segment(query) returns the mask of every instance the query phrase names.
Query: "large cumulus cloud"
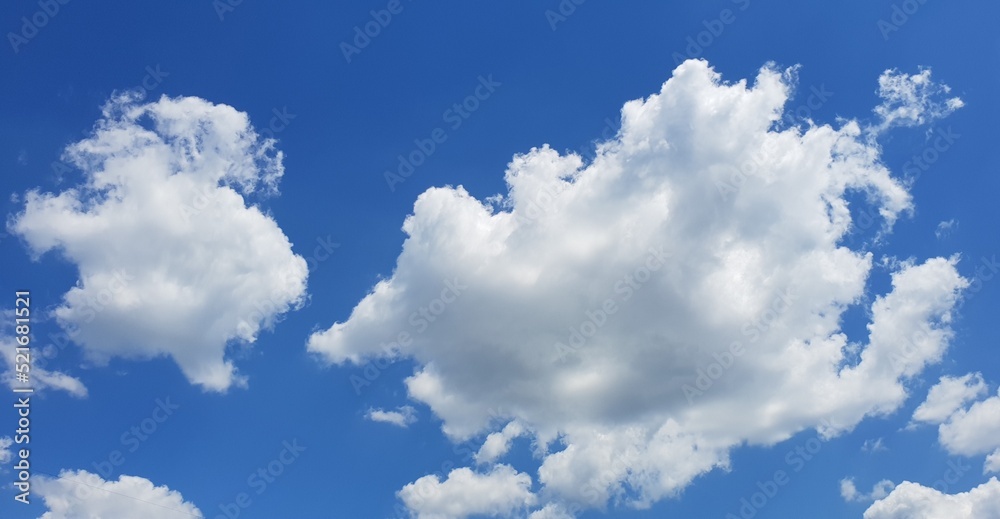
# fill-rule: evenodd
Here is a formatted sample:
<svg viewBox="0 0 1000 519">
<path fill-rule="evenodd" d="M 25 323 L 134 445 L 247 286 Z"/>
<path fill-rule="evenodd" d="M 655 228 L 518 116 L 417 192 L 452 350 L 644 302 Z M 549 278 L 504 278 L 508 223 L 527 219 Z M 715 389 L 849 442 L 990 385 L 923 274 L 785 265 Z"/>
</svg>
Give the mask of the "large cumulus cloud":
<svg viewBox="0 0 1000 519">
<path fill-rule="evenodd" d="M 888 95 L 911 87 L 922 93 L 930 72 L 911 76 L 888 70 L 880 82 L 887 99 L 876 122 L 789 126 L 780 122 L 793 87 L 794 72 L 763 67 L 753 83 L 724 81 L 705 61 L 683 62 L 657 94 L 624 104 L 620 134 L 599 146 L 592 162 L 542 146 L 514 158 L 506 170 L 508 193 L 483 202 L 459 187 L 432 188 L 420 195 L 403 227 L 407 235 L 392 276 L 379 282 L 345 320 L 311 336 L 307 347 L 332 363 L 362 363 L 374 357 L 412 357 L 419 367 L 405 382 L 411 398 L 429 405 L 453 440 L 480 438 L 513 422 L 534 438 L 541 466 L 537 473 L 538 516 L 564 516 L 569 511 L 615 503 L 641 507 L 680 491 L 698 475 L 729 464 L 729 450 L 744 443 L 770 445 L 811 427 L 828 436 L 850 428 L 867 416 L 893 412 L 907 397 L 906 381 L 942 357 L 951 336 L 951 312 L 967 281 L 956 272 L 957 256 L 874 264 L 873 254 L 844 245 L 857 210 L 877 215 L 885 232 L 914 206 L 906 186 L 881 163 L 877 136 L 901 121 L 926 121 L 960 106 L 955 100 L 946 108 L 926 96 Z M 848 338 L 840 326 L 845 310 L 864 303 L 870 316 L 867 337 Z M 885 294 L 870 294 L 866 288 L 874 268 L 888 268 L 892 286 Z M 483 448 L 482 462 L 503 457 L 494 435 Z M 464 287 L 457 295 L 446 290 L 457 283 Z"/>
</svg>

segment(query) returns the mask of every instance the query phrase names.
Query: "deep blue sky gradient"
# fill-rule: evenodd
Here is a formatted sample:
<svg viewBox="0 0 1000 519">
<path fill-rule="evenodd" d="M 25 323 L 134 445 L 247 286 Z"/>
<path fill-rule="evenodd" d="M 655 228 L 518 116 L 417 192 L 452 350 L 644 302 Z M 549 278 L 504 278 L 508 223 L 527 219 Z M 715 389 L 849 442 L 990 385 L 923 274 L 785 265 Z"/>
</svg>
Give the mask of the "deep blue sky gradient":
<svg viewBox="0 0 1000 519">
<path fill-rule="evenodd" d="M 258 128 L 268 128 L 276 109 L 295 116 L 276 136 L 286 157 L 280 197 L 253 200 L 272 213 L 301 256 L 311 257 L 320 239 L 329 238 L 340 246 L 310 273 L 308 307 L 290 314 L 246 352 L 233 352 L 240 371 L 250 377 L 250 388 L 209 395 L 188 384 L 171 360 L 112 361 L 108 367 L 82 368 L 75 345 L 61 350 L 51 364 L 81 378 L 91 392 L 85 400 L 52 391 L 35 402 L 32 449 L 36 473 L 93 467 L 121 446 L 120 435 L 149 416 L 157 398 L 169 398 L 182 407 L 112 473 L 139 475 L 178 491 L 210 517 L 247 487 L 246 476 L 276 458 L 284 440 L 296 439 L 308 449 L 272 484 L 239 516 L 249 518 L 384 518 L 394 516 L 395 490 L 421 476 L 468 464 L 466 452 L 446 441 L 427 407 L 417 406 L 421 421 L 404 430 L 364 420 L 366 409 L 407 404 L 403 378 L 413 371 L 409 363 L 394 364 L 358 397 L 347 379 L 360 367 L 324 368 L 304 351 L 309 332 L 343 319 L 380 276 L 390 275 L 404 237 L 400 227 L 418 194 L 433 186 L 461 184 L 480 199 L 504 190 L 503 172 L 512 155 L 546 143 L 559 150 L 587 150 L 626 101 L 656 92 L 674 67 L 674 57 L 725 8 L 735 10 L 735 20 L 701 54 L 728 80 L 751 78 L 768 60 L 785 67 L 800 63 L 798 96 L 788 106 L 802 105 L 814 85 L 834 93 L 812 116 L 819 123 L 835 123 L 838 117 L 870 119 L 880 72 L 895 67 L 909 73 L 928 65 L 967 105 L 940 123 L 962 136 L 915 184 L 916 215 L 900 221 L 886 244 L 873 247 L 874 253 L 924 257 L 962 253 L 959 271 L 970 278 L 979 260 L 1000 253 L 996 129 L 1000 69 L 999 4 L 930 0 L 885 41 L 876 23 L 890 16 L 892 1 L 797 2 L 751 1 L 744 11 L 733 1 L 616 3 L 587 0 L 553 31 L 544 13 L 559 2 L 402 2 L 403 10 L 348 64 L 338 47 L 388 2 L 243 2 L 221 20 L 209 0 L 193 2 L 71 1 L 17 53 L 0 43 L 0 161 L 3 214 L 15 214 L 22 205 L 7 198 L 34 187 L 57 191 L 75 183 L 72 172 L 60 180 L 51 167 L 65 146 L 85 136 L 113 91 L 140 86 L 150 66 L 169 73 L 148 95 L 197 96 L 247 112 Z M 946 360 L 914 383 L 914 397 L 895 415 L 864 421 L 854 432 L 827 443 L 756 517 L 859 517 L 865 505 L 844 503 L 838 492 L 839 479 L 854 475 L 861 490 L 884 478 L 934 483 L 949 466 L 933 428 L 899 432 L 937 375 L 982 371 L 987 382 L 1000 382 L 996 310 L 1000 304 L 1000 283 L 993 279 L 960 308 L 955 341 Z M 680 496 L 645 511 L 615 510 L 583 517 L 724 517 L 785 463 L 785 454 L 816 434 L 808 430 L 777 446 L 736 449 L 730 473 L 715 471 L 699 479 Z M 12 306 L 14 289 L 31 288 L 36 309 L 54 308 L 76 279 L 74 266 L 52 253 L 33 263 L 18 238 L 3 236 L 1 292 Z M 436 127 L 447 128 L 448 140 L 392 192 L 382 175 Z M 885 163 L 895 172 L 928 145 L 923 128 L 894 131 L 883 142 Z M 441 118 L 445 110 L 474 92 L 481 74 L 503 84 L 454 131 Z M 35 1 L 13 0 L 0 12 L 0 30 L 14 31 L 39 8 Z M 0 517 L 37 517 L 42 507 L 15 505 L 7 488 L 0 500 Z M 964 491 L 984 481 L 976 462 L 950 491 Z M 529 444 L 520 441 L 512 454 L 520 469 L 533 469 Z M 58 328 L 53 321 L 36 322 L 36 343 L 47 343 Z M 872 454 L 859 450 L 864 440 L 882 437 L 889 450 Z M 941 241 L 933 235 L 938 222 L 951 219 L 960 225 Z M 862 333 L 864 311 L 851 313 L 847 329 Z M 12 413 L 2 411 L 0 436 L 13 429 Z M 889 274 L 876 268 L 871 283 L 881 290 Z"/>
</svg>

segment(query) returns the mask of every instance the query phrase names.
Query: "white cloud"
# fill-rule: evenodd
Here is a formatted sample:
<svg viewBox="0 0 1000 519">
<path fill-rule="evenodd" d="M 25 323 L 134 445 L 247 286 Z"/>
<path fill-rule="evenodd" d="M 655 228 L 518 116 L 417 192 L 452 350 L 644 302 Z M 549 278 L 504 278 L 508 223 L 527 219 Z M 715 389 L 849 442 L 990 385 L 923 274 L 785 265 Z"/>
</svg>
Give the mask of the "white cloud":
<svg viewBox="0 0 1000 519">
<path fill-rule="evenodd" d="M 369 420 L 376 422 L 388 423 L 394 425 L 405 428 L 416 421 L 416 414 L 415 409 L 411 406 L 403 406 L 394 411 L 388 411 L 380 409 L 369 409 L 365 416 Z"/>
<path fill-rule="evenodd" d="M 856 487 L 852 478 L 846 478 L 840 481 L 840 489 L 841 495 L 846 501 L 855 502 L 864 502 L 873 501 L 885 498 L 894 487 L 894 483 L 889 480 L 882 480 L 874 484 L 873 488 L 870 492 L 866 493 L 859 492 Z"/>
<path fill-rule="evenodd" d="M 11 389 L 29 387 L 38 392 L 48 389 L 62 390 L 77 398 L 87 397 L 88 391 L 84 384 L 76 378 L 61 372 L 48 370 L 42 367 L 37 350 L 32 352 L 33 357 L 30 370 L 28 383 L 18 382 L 16 370 L 15 372 L 16 342 L 12 337 L 0 337 L 0 355 L 3 359 L 3 363 L 6 368 L 0 375 L 0 379 Z"/>
<path fill-rule="evenodd" d="M 876 502 L 864 512 L 864 519 L 1000 519 L 1000 483 L 993 477 L 989 481 L 966 492 L 954 494 L 945 494 L 935 489 L 926 487 L 916 483 L 904 482 L 897 486 L 887 497 Z"/>
<path fill-rule="evenodd" d="M 123 475 L 116 481 L 106 481 L 99 476 L 83 470 L 74 471 L 64 470 L 55 478 L 39 475 L 33 478 L 32 490 L 42 498 L 47 510 L 39 519 L 70 519 L 108 517 L 142 517 L 146 519 L 176 519 L 181 516 L 202 517 L 201 511 L 193 504 L 184 500 L 181 494 L 164 486 L 156 486 L 145 478 Z"/>
<path fill-rule="evenodd" d="M 867 440 L 863 443 L 861 451 L 866 452 L 874 453 L 888 450 L 884 444 L 883 437 L 878 437 L 880 438 Z"/>
<path fill-rule="evenodd" d="M 974 403 L 967 409 L 958 410 L 939 426 L 939 441 L 950 453 L 969 456 L 985 454 L 1000 448 L 1000 393 L 996 395 Z"/>
<path fill-rule="evenodd" d="M 939 442 L 951 454 L 970 456 L 988 454 L 984 464 L 984 473 L 1000 472 L 1000 411 L 1000 394 L 976 401 L 987 392 L 987 386 L 980 373 L 970 373 L 960 377 L 943 376 L 937 384 L 931 388 L 926 399 L 914 412 L 913 421 L 935 424 L 939 424 L 938 431 Z M 967 408 L 969 402 L 974 402 Z"/>
<path fill-rule="evenodd" d="M 609 502 L 641 507 L 679 492 L 701 473 L 729 465 L 729 450 L 744 443 L 770 445 L 811 427 L 828 436 L 850 428 L 867 416 L 894 412 L 907 398 L 906 381 L 942 358 L 951 337 L 951 311 L 967 281 L 956 272 L 957 256 L 891 266 L 892 288 L 886 295 L 867 292 L 872 254 L 843 245 L 853 220 L 846 195 L 861 192 L 885 229 L 914 206 L 905 186 L 882 165 L 879 148 L 854 120 L 839 126 L 776 129 L 790 90 L 789 75 L 765 66 L 753 83 L 726 83 L 701 60 L 680 65 L 658 94 L 624 104 L 620 135 L 600 145 L 591 164 L 544 146 L 515 157 L 506 170 L 508 193 L 494 203 L 482 203 L 460 187 L 432 188 L 420 195 L 402 228 L 408 235 L 391 277 L 381 281 L 355 307 L 348 319 L 310 337 L 308 348 L 334 363 L 359 362 L 382 355 L 413 358 L 419 367 L 406 381 L 410 397 L 431 406 L 450 438 L 464 440 L 495 431 L 499 424 L 517 421 L 536 441 L 543 503 L 600 507 Z M 466 285 L 459 304 L 447 306 L 428 327 L 398 343 L 395 338 L 412 329 L 411 315 L 441 292 L 441 281 L 458 278 Z M 842 314 L 851 306 L 872 299 L 867 339 L 851 341 L 840 328 Z M 489 460 L 504 437 L 487 438 L 482 457 Z"/>
<path fill-rule="evenodd" d="M 880 132 L 895 126 L 918 126 L 946 116 L 965 105 L 959 97 L 941 99 L 952 90 L 946 85 L 935 83 L 931 80 L 931 69 L 925 68 L 916 74 L 907 74 L 894 69 L 885 70 L 879 79 L 879 94 L 884 100 L 874 111 L 882 119 L 875 131 Z"/>
<path fill-rule="evenodd" d="M 528 517 L 528 519 L 573 519 L 574 516 L 559 505 L 550 503 L 542 508 L 531 513 Z"/>
<path fill-rule="evenodd" d="M 28 191 L 24 210 L 11 221 L 8 228 L 25 239 L 35 257 L 55 249 L 79 269 L 79 283 L 67 292 L 54 315 L 92 362 L 100 364 L 115 356 L 131 358 L 172 357 L 189 380 L 208 390 L 222 391 L 245 380 L 225 356 L 227 344 L 254 342 L 259 331 L 268 328 L 284 313 L 302 303 L 306 286 L 307 268 L 273 218 L 244 199 L 255 192 L 274 193 L 283 170 L 281 153 L 273 150 L 273 140 L 259 139 L 244 113 L 197 98 L 166 98 L 144 104 L 132 95 L 121 95 L 108 102 L 91 136 L 66 148 L 64 159 L 84 172 L 81 185 L 55 194 Z"/>
<path fill-rule="evenodd" d="M 936 238 L 940 239 L 950 235 L 953 230 L 958 226 L 958 222 L 954 219 L 949 219 L 951 220 L 939 222 L 935 230 L 935 234 Z"/>
<path fill-rule="evenodd" d="M 509 516 L 534 504 L 536 499 L 531 490 L 531 479 L 529 475 L 516 472 L 511 466 L 499 465 L 493 468 L 491 472 L 484 474 L 476 473 L 467 468 L 454 469 L 443 482 L 433 475 L 425 476 L 405 486 L 398 492 L 398 496 L 413 513 L 417 519 L 463 519 L 471 515 Z"/>
<path fill-rule="evenodd" d="M 848 501 L 853 501 L 858 497 L 858 492 L 852 478 L 846 478 L 840 481 L 840 491 L 842 498 Z"/>
<path fill-rule="evenodd" d="M 13 441 L 11 437 L 0 437 L 0 465 L 5 465 L 9 463 L 13 458 L 13 452 L 11 449 L 12 444 L 13 446 Z"/>
<path fill-rule="evenodd" d="M 987 388 L 979 373 L 970 374 L 960 377 L 941 376 L 940 381 L 929 390 L 927 398 L 914 412 L 912 421 L 919 422 L 938 424 L 943 422 L 966 403 L 986 394 Z"/>
<path fill-rule="evenodd" d="M 996 473 L 1000 472 L 1000 447 L 993 452 L 987 456 L 984 465 L 984 473 Z"/>
<path fill-rule="evenodd" d="M 495 461 L 507 453 L 510 448 L 512 440 L 526 433 L 524 427 L 516 421 L 512 421 L 505 426 L 501 431 L 489 434 L 475 457 L 476 463 L 490 463 Z"/>
</svg>

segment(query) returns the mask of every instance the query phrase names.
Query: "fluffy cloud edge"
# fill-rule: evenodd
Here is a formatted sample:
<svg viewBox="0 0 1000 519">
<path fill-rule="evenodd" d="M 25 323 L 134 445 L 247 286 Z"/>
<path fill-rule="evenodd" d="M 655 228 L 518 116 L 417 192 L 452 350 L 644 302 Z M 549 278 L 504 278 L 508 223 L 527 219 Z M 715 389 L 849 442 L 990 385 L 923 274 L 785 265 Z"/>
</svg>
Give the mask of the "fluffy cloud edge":
<svg viewBox="0 0 1000 519">
<path fill-rule="evenodd" d="M 203 517 L 202 512 L 193 504 L 184 500 L 180 493 L 165 486 L 157 486 L 148 479 L 136 476 L 122 475 L 116 481 L 106 480 L 85 470 L 62 470 L 57 477 L 37 475 L 32 489 L 41 498 L 48 510 L 39 519 L 76 519 L 82 517 L 134 517 L 139 509 L 145 519 L 175 519 L 180 515 Z"/>
<path fill-rule="evenodd" d="M 32 358 L 30 365 L 30 385 L 18 381 L 15 365 L 16 343 L 12 337 L 0 337 L 0 354 L 3 358 L 6 368 L 0 375 L 0 379 L 11 389 L 30 387 L 33 391 L 38 392 L 49 390 L 55 390 L 64 391 L 74 398 L 87 398 L 88 390 L 81 380 L 77 378 L 59 371 L 50 370 L 43 367 L 46 357 L 36 350 L 31 352 Z"/>
<path fill-rule="evenodd" d="M 487 473 L 474 472 L 468 468 L 453 469 L 443 482 L 435 475 L 425 476 L 405 486 L 396 493 L 416 519 L 464 519 L 473 515 L 508 516 L 525 510 L 536 503 L 537 499 L 531 490 L 532 481 L 530 476 L 519 472 L 507 465 L 496 465 Z"/>
<path fill-rule="evenodd" d="M 864 519 L 994 519 L 1000 517 L 1000 482 L 994 477 L 988 481 L 968 491 L 954 494 L 946 494 L 936 489 L 923 486 L 918 483 L 905 481 L 900 484 L 887 496 L 873 503 L 864 513 Z"/>
<path fill-rule="evenodd" d="M 980 373 L 972 373 L 959 377 L 942 376 L 939 380 L 928 392 L 926 399 L 914 410 L 912 421 L 917 422 L 940 424 L 968 402 L 978 398 L 986 392 L 987 388 Z"/>
</svg>

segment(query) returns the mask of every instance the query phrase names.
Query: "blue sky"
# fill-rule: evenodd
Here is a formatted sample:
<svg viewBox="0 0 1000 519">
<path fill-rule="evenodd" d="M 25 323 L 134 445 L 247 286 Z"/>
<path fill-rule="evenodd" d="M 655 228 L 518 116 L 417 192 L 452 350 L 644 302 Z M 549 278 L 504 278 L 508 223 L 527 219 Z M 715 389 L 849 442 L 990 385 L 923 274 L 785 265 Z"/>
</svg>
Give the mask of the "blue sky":
<svg viewBox="0 0 1000 519">
<path fill-rule="evenodd" d="M 12 345 L 14 291 L 30 289 L 34 355 L 50 354 L 42 369 L 64 374 L 62 387 L 34 388 L 31 429 L 32 504 L 24 506 L 7 486 L 0 507 L 2 517 L 78 517 L 89 509 L 138 517 L 202 516 L 399 518 L 408 505 L 415 517 L 561 517 L 577 503 L 577 517 L 740 517 L 740 508 L 781 469 L 789 480 L 754 510 L 756 517 L 859 517 L 881 497 L 902 508 L 921 486 L 995 503 L 1000 496 L 984 466 L 997 438 L 998 332 L 992 322 L 1000 300 L 992 267 L 999 249 L 994 150 L 1000 47 L 993 22 L 1000 8 L 988 2 L 861 2 L 779 5 L 755 0 L 672 3 L 540 2 L 523 5 L 447 2 L 237 3 L 68 2 L 49 17 L 39 2 L 17 1 L 5 8 L 0 158 L 6 231 L 2 238 L 3 345 Z M 55 195 L 89 183 L 104 166 L 69 164 L 66 148 L 91 138 L 108 100 L 113 111 L 145 106 L 148 118 L 122 123 L 130 132 L 225 132 L 244 113 L 260 139 L 229 133 L 250 169 L 211 172 L 212 165 L 192 165 L 212 189 L 239 197 L 217 212 L 215 198 L 177 228 L 175 213 L 157 214 L 136 192 L 164 193 L 174 163 L 154 154 L 124 166 L 117 196 L 98 189 L 82 196 L 80 212 L 122 196 L 121 212 L 102 214 L 109 229 L 84 231 L 52 207 L 29 211 L 32 190 Z M 881 366 L 810 392 L 781 393 L 811 368 L 776 352 L 806 337 L 803 322 L 846 337 L 842 367 L 862 365 L 860 350 L 903 348 L 908 325 L 933 323 L 941 354 L 921 352 L 905 376 Z M 754 174 L 729 197 L 715 190 L 742 161 L 742 145 L 784 129 L 789 137 L 762 169 L 857 184 L 821 198 L 846 201 L 853 225 L 831 244 L 821 241 L 794 200 L 821 200 L 809 183 Z M 706 330 L 741 329 L 743 311 L 759 317 L 783 278 L 802 295 L 779 315 L 778 337 L 751 343 L 703 400 L 685 403 L 679 389 L 725 345 Z M 621 312 L 580 349 L 582 372 L 513 361 L 563 338 L 607 298 L 622 304 Z M 561 182 L 561 212 L 543 209 L 542 225 L 498 223 L 473 209 L 477 200 L 499 212 L 522 213 L 553 178 Z M 672 251 L 630 304 L 609 288 L 644 263 L 649 246 Z M 63 300 L 74 285 L 93 297 L 120 267 L 139 279 L 109 298 L 112 311 Z M 825 125 L 872 161 L 828 169 L 817 129 Z M 655 448 L 627 432 L 650 436 L 671 420 L 710 457 L 686 456 L 677 442 Z M 513 421 L 527 429 L 493 462 L 472 460 L 488 436 Z M 262 310 L 248 342 L 237 322 L 261 295 L 276 294 L 278 311 Z M 772 132 L 741 123 L 768 111 L 774 96 L 789 97 Z M 906 429 L 936 386 L 947 410 Z M 898 486 L 892 495 L 845 497 L 844 478 L 852 478 L 860 495 L 885 479 Z M 820 408 L 846 422 L 834 437 L 817 441 Z M 215 130 L 155 128 L 155 120 L 216 120 Z M 391 362 L 378 356 L 397 329 L 414 338 Z M 490 484 L 507 500 L 458 500 L 450 510 L 432 496 L 483 495 Z M 884 117 L 872 111 L 894 93 L 910 112 Z M 122 475 L 141 477 L 182 497 L 130 483 L 107 488 Z M 725 407 L 774 411 L 712 422 Z M 2 414 L 0 437 L 13 436 L 18 416 L 10 406 Z M 860 223 L 880 209 L 899 215 L 893 226 Z M 181 295 L 149 290 L 166 271 Z M 425 332 L 409 316 L 425 305 L 434 319 Z M 623 104 L 638 99 L 631 124 L 620 134 Z M 888 324 L 878 346 L 865 327 L 874 319 Z M 601 480 L 593 503 L 577 491 L 590 478 Z M 837 247 L 872 261 L 864 269 L 837 255 Z M 397 183 L 401 156 L 423 158 Z M 687 63 L 671 88 L 663 87 L 683 57 L 707 60 Z M 604 140 L 607 161 L 581 172 Z M 894 291 L 897 297 L 881 317 L 872 304 Z M 376 35 L 344 54 L 367 25 Z M 544 265 L 533 283 L 519 282 L 532 265 Z M 743 246 L 717 249 L 705 244 L 721 237 Z M 421 498 L 412 482 L 441 484 Z M 380 408 L 404 426 L 370 419 Z M 759 96 L 725 87 L 743 79 Z M 456 306 L 441 292 L 457 278 Z M 76 480 L 100 487 L 81 499 Z M 0 473 L 15 478 L 16 451 Z M 900 80 L 879 96 L 879 77 Z M 226 363 L 236 375 L 203 374 Z M 135 143 L 104 159 L 147 149 Z M 272 466 L 272 482 L 249 477 Z M 470 466 L 472 484 L 452 472 Z M 579 168 L 564 162 L 574 152 L 583 156 Z M 76 326 L 83 335 L 67 341 L 64 330 Z M 869 517 L 890 517 L 887 503 Z M 142 177 L 162 165 L 166 177 Z M 51 504 L 68 492 L 73 505 Z M 858 135 L 842 133 L 854 119 Z"/>
</svg>

